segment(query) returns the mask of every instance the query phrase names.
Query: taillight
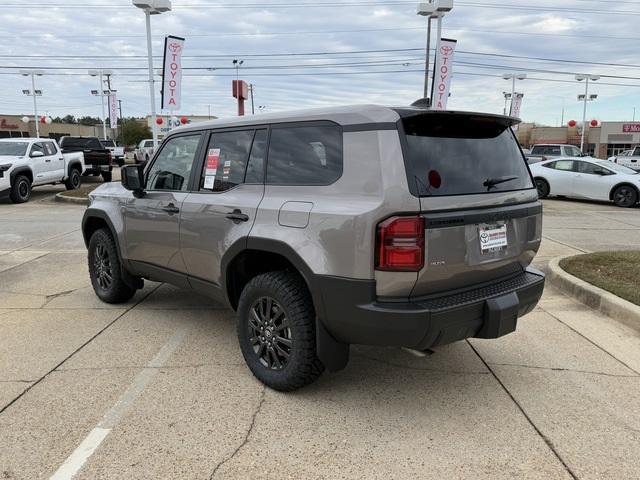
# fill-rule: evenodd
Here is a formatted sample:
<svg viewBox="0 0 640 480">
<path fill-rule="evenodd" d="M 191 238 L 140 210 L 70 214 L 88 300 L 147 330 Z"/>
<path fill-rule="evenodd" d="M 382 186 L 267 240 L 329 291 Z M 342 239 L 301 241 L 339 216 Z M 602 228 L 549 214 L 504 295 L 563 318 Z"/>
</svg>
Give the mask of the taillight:
<svg viewBox="0 0 640 480">
<path fill-rule="evenodd" d="M 417 217 L 391 217 L 378 225 L 376 251 L 376 269 L 384 271 L 407 272 L 418 272 L 423 268 L 425 255 L 425 223 L 423 218 Z"/>
</svg>

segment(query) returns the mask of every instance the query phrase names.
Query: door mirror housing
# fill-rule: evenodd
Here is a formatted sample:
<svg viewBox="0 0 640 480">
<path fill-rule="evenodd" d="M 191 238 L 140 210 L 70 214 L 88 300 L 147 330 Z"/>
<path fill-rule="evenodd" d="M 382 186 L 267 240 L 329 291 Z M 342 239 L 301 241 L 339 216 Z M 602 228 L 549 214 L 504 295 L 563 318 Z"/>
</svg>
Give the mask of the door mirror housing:
<svg viewBox="0 0 640 480">
<path fill-rule="evenodd" d="M 143 196 L 145 187 L 143 166 L 139 165 L 127 165 L 121 168 L 121 183 L 125 189 L 133 192 L 135 196 Z"/>
<path fill-rule="evenodd" d="M 30 153 L 30 157 L 32 158 L 36 158 L 43 157 L 45 156 L 43 152 L 39 151 L 34 151 Z"/>
</svg>

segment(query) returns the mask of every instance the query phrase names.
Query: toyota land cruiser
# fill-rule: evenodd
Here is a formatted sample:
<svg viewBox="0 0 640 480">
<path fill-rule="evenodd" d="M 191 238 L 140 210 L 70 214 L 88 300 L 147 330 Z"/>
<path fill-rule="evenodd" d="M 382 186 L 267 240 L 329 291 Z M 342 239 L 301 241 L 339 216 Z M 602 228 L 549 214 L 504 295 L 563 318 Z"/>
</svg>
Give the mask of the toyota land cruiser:
<svg viewBox="0 0 640 480">
<path fill-rule="evenodd" d="M 541 242 L 542 208 L 528 167 L 510 127 L 518 121 L 509 117 L 464 112 L 438 112 L 415 108 L 390 108 L 368 105 L 234 118 L 191 125 L 172 130 L 148 164 L 124 166 L 121 183 L 106 184 L 93 191 L 82 223 L 92 285 L 99 298 L 108 303 L 126 302 L 143 286 L 143 279 L 174 284 L 216 298 L 237 312 L 240 349 L 254 376 L 276 390 L 290 391 L 311 383 L 326 369 L 334 372 L 347 366 L 350 344 L 405 347 L 419 351 L 469 338 L 497 338 L 515 331 L 518 318 L 533 310 L 542 294 L 545 275 L 529 266 Z"/>
</svg>

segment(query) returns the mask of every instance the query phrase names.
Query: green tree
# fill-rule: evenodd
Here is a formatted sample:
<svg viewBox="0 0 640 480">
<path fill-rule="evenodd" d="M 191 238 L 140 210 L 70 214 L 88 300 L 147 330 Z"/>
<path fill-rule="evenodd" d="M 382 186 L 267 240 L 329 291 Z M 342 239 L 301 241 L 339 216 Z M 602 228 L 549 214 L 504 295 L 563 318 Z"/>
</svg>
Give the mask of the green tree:
<svg viewBox="0 0 640 480">
<path fill-rule="evenodd" d="M 77 122 L 75 117 L 73 115 L 67 114 L 69 115 L 64 116 L 61 121 L 65 124 L 74 124 Z"/>
<path fill-rule="evenodd" d="M 78 123 L 82 125 L 88 126 L 92 126 L 103 123 L 102 122 L 102 120 L 96 117 L 87 116 L 83 116 L 78 119 Z"/>
<path fill-rule="evenodd" d="M 129 118 L 123 119 L 119 122 L 118 128 L 121 132 L 122 138 L 122 143 L 126 146 L 136 146 L 142 139 L 152 138 L 152 133 L 145 121 L 133 118 Z"/>
</svg>

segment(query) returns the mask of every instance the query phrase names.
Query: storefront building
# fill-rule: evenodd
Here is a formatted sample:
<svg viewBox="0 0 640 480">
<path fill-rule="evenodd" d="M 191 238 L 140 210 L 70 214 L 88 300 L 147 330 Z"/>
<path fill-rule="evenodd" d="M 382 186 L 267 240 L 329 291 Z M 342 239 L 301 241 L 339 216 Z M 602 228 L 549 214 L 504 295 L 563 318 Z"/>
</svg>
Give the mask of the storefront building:
<svg viewBox="0 0 640 480">
<path fill-rule="evenodd" d="M 102 124 L 90 126 L 75 124 L 51 123 L 52 124 L 39 123 L 40 137 L 58 139 L 63 136 L 83 136 L 88 137 L 92 136 L 102 138 L 103 136 L 103 128 Z M 28 117 L 31 120 L 27 123 L 23 123 L 22 118 L 26 115 L 0 115 L 0 138 L 23 137 L 36 137 L 36 130 L 32 115 Z M 107 127 L 107 138 L 115 138 L 115 131 Z"/>
<path fill-rule="evenodd" d="M 640 145 L 640 122 L 603 122 L 597 127 L 587 127 L 584 152 L 599 158 L 605 159 Z M 580 146 L 581 142 L 581 130 L 579 126 L 573 127 L 545 127 L 526 123 L 521 125 L 517 133 L 518 139 L 523 147 L 528 148 L 536 144 L 568 144 Z"/>
</svg>

